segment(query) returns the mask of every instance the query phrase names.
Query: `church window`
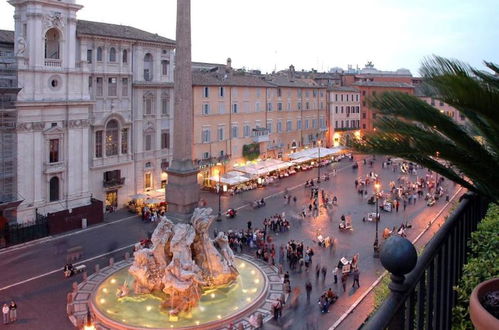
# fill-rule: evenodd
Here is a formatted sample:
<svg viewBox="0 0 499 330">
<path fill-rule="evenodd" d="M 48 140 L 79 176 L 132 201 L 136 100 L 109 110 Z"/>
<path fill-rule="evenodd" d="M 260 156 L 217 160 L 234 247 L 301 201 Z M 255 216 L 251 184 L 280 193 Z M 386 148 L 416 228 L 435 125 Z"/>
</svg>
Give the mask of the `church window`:
<svg viewBox="0 0 499 330">
<path fill-rule="evenodd" d="M 107 123 L 106 128 L 106 142 L 105 140 L 106 147 L 106 156 L 113 156 L 118 154 L 118 145 L 119 125 L 117 121 L 118 120 L 112 119 Z"/>
<path fill-rule="evenodd" d="M 110 48 L 109 57 L 109 62 L 116 62 L 116 49 L 113 47 Z"/>
</svg>

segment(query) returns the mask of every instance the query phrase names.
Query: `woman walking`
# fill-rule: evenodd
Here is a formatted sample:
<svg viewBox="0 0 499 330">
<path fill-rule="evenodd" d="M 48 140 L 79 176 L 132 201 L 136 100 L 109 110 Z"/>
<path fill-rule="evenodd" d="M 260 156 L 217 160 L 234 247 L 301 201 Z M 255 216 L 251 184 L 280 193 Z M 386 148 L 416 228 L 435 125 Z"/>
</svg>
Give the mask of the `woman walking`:
<svg viewBox="0 0 499 330">
<path fill-rule="evenodd" d="M 13 299 L 9 306 L 9 312 L 10 322 L 12 323 L 16 321 L 17 319 L 17 306 Z"/>
<path fill-rule="evenodd" d="M 9 310 L 10 310 L 8 305 L 6 304 L 4 304 L 2 309 L 3 319 L 3 323 L 4 325 L 9 323 Z"/>
</svg>

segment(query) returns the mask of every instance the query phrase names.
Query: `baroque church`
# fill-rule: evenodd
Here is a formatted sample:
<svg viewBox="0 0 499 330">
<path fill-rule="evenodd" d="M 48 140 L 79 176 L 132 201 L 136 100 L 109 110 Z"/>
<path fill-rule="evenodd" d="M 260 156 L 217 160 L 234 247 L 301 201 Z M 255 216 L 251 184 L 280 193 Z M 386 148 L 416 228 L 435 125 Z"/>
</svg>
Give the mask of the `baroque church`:
<svg viewBox="0 0 499 330">
<path fill-rule="evenodd" d="M 15 126 L 12 150 L 16 152 L 12 186 L 16 211 L 12 213 L 19 223 L 32 222 L 40 215 L 63 213 L 83 217 L 102 216 L 102 211 L 121 207 L 136 193 L 164 194 L 167 177 L 166 171 L 171 157 L 171 143 L 173 115 L 174 41 L 133 27 L 81 20 L 77 20 L 77 13 L 83 7 L 72 0 L 9 0 L 10 4 L 15 7 L 15 31 L 0 31 L 2 45 L 12 46 L 11 52 L 5 51 L 2 56 L 12 55 L 16 68 L 18 93 L 15 105 Z"/>
</svg>

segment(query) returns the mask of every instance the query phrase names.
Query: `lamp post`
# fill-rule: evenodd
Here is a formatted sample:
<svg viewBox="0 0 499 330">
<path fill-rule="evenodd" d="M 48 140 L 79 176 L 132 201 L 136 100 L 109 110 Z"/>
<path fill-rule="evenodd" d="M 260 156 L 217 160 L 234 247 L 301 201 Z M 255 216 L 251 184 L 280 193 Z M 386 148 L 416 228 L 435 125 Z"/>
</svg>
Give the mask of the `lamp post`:
<svg viewBox="0 0 499 330">
<path fill-rule="evenodd" d="M 92 321 L 92 316 L 88 307 L 87 308 L 87 312 L 86 321 L 83 327 L 84 330 L 95 330 L 95 327 Z"/>
<path fill-rule="evenodd" d="M 317 182 L 319 183 L 321 182 L 320 178 L 320 174 L 321 158 L 320 154 L 321 146 L 321 140 L 317 140 L 319 141 L 317 143 L 319 147 L 318 148 L 318 173 Z"/>
<path fill-rule="evenodd" d="M 436 189 L 436 188 L 438 184 L 438 172 L 435 171 L 435 191 Z M 436 158 L 439 158 L 440 152 L 438 151 L 436 151 Z"/>
<path fill-rule="evenodd" d="M 222 221 L 221 212 L 221 186 L 220 175 L 219 173 L 217 186 L 218 202 L 218 212 L 216 221 L 218 222 Z"/>
<path fill-rule="evenodd" d="M 380 183 L 376 182 L 374 186 L 375 188 L 376 206 L 375 223 L 376 231 L 375 236 L 375 240 L 373 246 L 374 252 L 373 256 L 376 258 L 379 258 L 379 250 L 378 229 L 378 223 L 380 219 L 379 214 L 379 197 Z"/>
</svg>

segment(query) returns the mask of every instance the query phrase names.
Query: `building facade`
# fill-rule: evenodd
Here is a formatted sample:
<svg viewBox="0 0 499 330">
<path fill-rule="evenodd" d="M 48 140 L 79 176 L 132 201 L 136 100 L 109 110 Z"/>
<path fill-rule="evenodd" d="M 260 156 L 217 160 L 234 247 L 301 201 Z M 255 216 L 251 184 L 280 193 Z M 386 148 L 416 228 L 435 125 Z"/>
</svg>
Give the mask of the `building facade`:
<svg viewBox="0 0 499 330">
<path fill-rule="evenodd" d="M 336 86 L 328 89 L 328 102 L 330 129 L 328 144 L 330 146 L 345 146 L 352 138 L 360 138 L 361 98 L 360 90 L 354 87 L 342 86 Z"/>
<path fill-rule="evenodd" d="M 276 158 L 285 159 L 291 153 L 316 144 L 318 140 L 324 140 L 328 126 L 326 94 L 326 88 L 319 85 L 310 79 L 295 78 L 292 73 L 269 75 L 257 75 L 239 70 L 234 70 L 229 59 L 227 65 L 216 65 L 194 69 L 193 76 L 194 111 L 194 157 L 200 166 L 199 182 L 209 186 L 209 178 L 225 172 L 254 158 Z"/>
<path fill-rule="evenodd" d="M 17 221 L 22 222 L 32 221 L 39 214 L 54 213 L 90 205 L 93 198 L 105 201 L 108 207 L 120 207 L 129 200 L 129 196 L 138 192 L 160 189 L 164 178 L 163 169 L 169 161 L 172 105 L 174 41 L 127 26 L 77 20 L 77 13 L 82 7 L 73 0 L 57 1 L 36 0 L 32 1 L 10 0 L 15 9 L 15 23 L 14 50 L 17 60 L 18 85 L 21 89 L 16 105 L 17 115 L 17 142 L 18 158 L 23 160 L 17 164 L 17 189 L 23 200 L 17 211 Z"/>
</svg>

